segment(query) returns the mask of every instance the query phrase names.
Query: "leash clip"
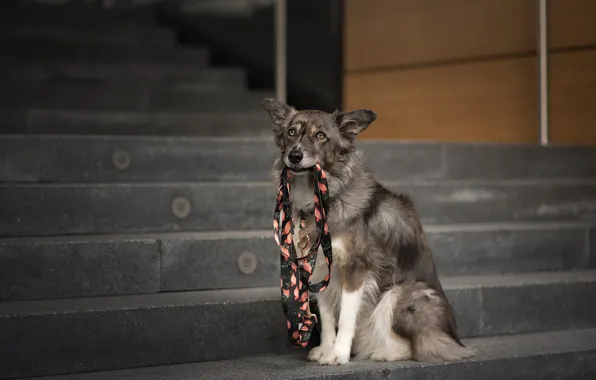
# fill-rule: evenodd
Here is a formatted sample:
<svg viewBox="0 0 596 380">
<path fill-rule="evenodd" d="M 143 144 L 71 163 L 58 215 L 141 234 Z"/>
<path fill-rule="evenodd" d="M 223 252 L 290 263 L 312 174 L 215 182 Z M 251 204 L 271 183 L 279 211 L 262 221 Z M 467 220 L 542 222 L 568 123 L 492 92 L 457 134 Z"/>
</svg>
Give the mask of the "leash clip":
<svg viewBox="0 0 596 380">
<path fill-rule="evenodd" d="M 305 317 L 311 319 L 309 318 L 313 318 L 314 319 L 314 323 L 316 324 L 318 323 L 318 319 L 317 315 L 313 313 L 308 313 L 310 314 L 305 315 Z"/>
</svg>

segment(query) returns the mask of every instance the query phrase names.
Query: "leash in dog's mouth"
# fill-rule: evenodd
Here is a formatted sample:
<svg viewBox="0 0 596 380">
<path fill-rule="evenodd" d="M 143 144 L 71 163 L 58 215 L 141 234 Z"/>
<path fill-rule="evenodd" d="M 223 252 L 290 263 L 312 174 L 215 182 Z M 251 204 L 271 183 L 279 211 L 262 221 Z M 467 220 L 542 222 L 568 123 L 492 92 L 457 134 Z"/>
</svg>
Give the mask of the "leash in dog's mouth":
<svg viewBox="0 0 596 380">
<path fill-rule="evenodd" d="M 314 167 L 300 168 L 295 168 L 291 167 L 289 168 L 290 172 L 297 173 L 303 173 L 309 171 L 315 171 L 316 166 L 312 166 Z"/>
<path fill-rule="evenodd" d="M 310 293 L 316 293 L 324 291 L 329 284 L 331 272 L 332 256 L 331 238 L 327 221 L 327 216 L 329 208 L 329 193 L 326 174 L 317 163 L 314 167 L 305 169 L 315 172 L 314 201 L 315 206 L 314 213 L 318 237 L 310 246 L 308 254 L 301 257 L 297 256 L 293 240 L 294 230 L 294 221 L 290 196 L 291 188 L 292 169 L 286 167 L 282 170 L 276 205 L 275 204 L 273 225 L 275 240 L 281 251 L 280 263 L 281 275 L 281 294 L 283 310 L 287 320 L 287 328 L 290 341 L 295 346 L 304 348 L 308 345 L 317 317 L 310 310 Z M 328 269 L 328 274 L 321 282 L 311 285 L 311 277 L 315 269 L 318 247 L 322 247 Z M 304 216 L 301 215 L 300 226 L 305 226 Z"/>
</svg>

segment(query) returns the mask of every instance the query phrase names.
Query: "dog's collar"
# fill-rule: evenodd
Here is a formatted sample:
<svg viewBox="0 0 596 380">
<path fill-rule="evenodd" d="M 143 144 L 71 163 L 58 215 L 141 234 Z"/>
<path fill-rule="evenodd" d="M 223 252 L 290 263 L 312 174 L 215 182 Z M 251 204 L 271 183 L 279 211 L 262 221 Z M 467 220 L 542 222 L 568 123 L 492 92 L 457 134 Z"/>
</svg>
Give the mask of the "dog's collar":
<svg viewBox="0 0 596 380">
<path fill-rule="evenodd" d="M 329 208 L 329 192 L 325 173 L 318 164 L 314 168 L 315 175 L 314 198 L 315 207 L 313 211 L 318 232 L 318 239 L 310 245 L 309 253 L 305 256 L 298 259 L 293 241 L 294 231 L 294 226 L 290 196 L 292 175 L 286 166 L 282 171 L 273 221 L 276 241 L 281 251 L 280 265 L 281 275 L 282 304 L 287 320 L 287 326 L 290 341 L 296 346 L 303 347 L 307 346 L 317 319 L 310 311 L 309 297 L 311 292 L 315 293 L 324 291 L 329 284 L 331 272 L 332 254 L 331 239 L 327 222 L 327 216 Z M 319 246 L 322 247 L 329 273 L 322 282 L 311 284 L 310 280 L 316 266 L 316 256 Z M 301 225 L 304 221 L 304 216 L 301 211 Z"/>
</svg>

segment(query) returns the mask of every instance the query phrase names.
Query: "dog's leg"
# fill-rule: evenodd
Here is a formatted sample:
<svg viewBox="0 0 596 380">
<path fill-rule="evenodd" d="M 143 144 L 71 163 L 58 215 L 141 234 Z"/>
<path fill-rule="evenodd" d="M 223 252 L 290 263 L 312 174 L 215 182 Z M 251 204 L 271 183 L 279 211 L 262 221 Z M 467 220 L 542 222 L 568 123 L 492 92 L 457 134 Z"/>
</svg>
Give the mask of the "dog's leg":
<svg viewBox="0 0 596 380">
<path fill-rule="evenodd" d="M 350 358 L 352 342 L 355 334 L 357 317 L 362 300 L 364 284 L 355 290 L 349 290 L 342 286 L 341 302 L 338 326 L 338 332 L 331 352 L 320 360 L 320 364 L 331 365 L 345 364 L 349 362 Z"/>
<path fill-rule="evenodd" d="M 324 357 L 330 354 L 332 350 L 334 342 L 336 338 L 336 320 L 332 305 L 330 305 L 328 300 L 323 297 L 318 297 L 319 316 L 321 327 L 321 343 L 319 346 L 315 347 L 309 352 L 308 359 L 312 361 L 319 361 Z"/>
</svg>

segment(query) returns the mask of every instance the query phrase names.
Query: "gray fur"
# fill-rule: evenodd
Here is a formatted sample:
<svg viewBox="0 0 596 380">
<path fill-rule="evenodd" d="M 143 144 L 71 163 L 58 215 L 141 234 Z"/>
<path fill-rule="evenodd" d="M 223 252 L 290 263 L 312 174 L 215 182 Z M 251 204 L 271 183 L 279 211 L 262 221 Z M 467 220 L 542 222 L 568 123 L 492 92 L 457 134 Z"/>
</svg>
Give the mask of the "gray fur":
<svg viewBox="0 0 596 380">
<path fill-rule="evenodd" d="M 312 212 L 313 177 L 311 172 L 303 171 L 316 162 L 320 164 L 327 176 L 331 200 L 328 220 L 334 251 L 334 264 L 332 270 L 332 282 L 326 291 L 318 295 L 319 304 L 325 309 L 332 310 L 337 321 L 340 310 L 342 292 L 363 289 L 362 303 L 358 311 L 357 327 L 352 346 L 352 353 L 361 359 L 380 360 L 402 360 L 413 359 L 423 361 L 454 360 L 470 356 L 472 352 L 463 346 L 458 336 L 454 314 L 441 285 L 425 235 L 412 201 L 407 195 L 392 193 L 377 182 L 366 166 L 364 158 L 354 145 L 354 138 L 376 119 L 376 114 L 369 110 L 358 110 L 346 113 L 336 112 L 330 114 L 320 111 L 299 111 L 268 98 L 262 105 L 272 117 L 275 140 L 280 149 L 280 156 L 274 164 L 273 172 L 277 183 L 284 164 L 295 170 L 292 197 L 294 207 L 308 213 Z M 313 217 L 310 217 L 305 230 L 312 242 L 316 239 Z M 288 161 L 288 153 L 299 150 L 304 159 L 296 165 Z M 312 350 L 310 359 L 321 361 L 318 351 Z M 321 276 L 319 272 L 325 265 L 317 265 L 315 276 Z"/>
</svg>

